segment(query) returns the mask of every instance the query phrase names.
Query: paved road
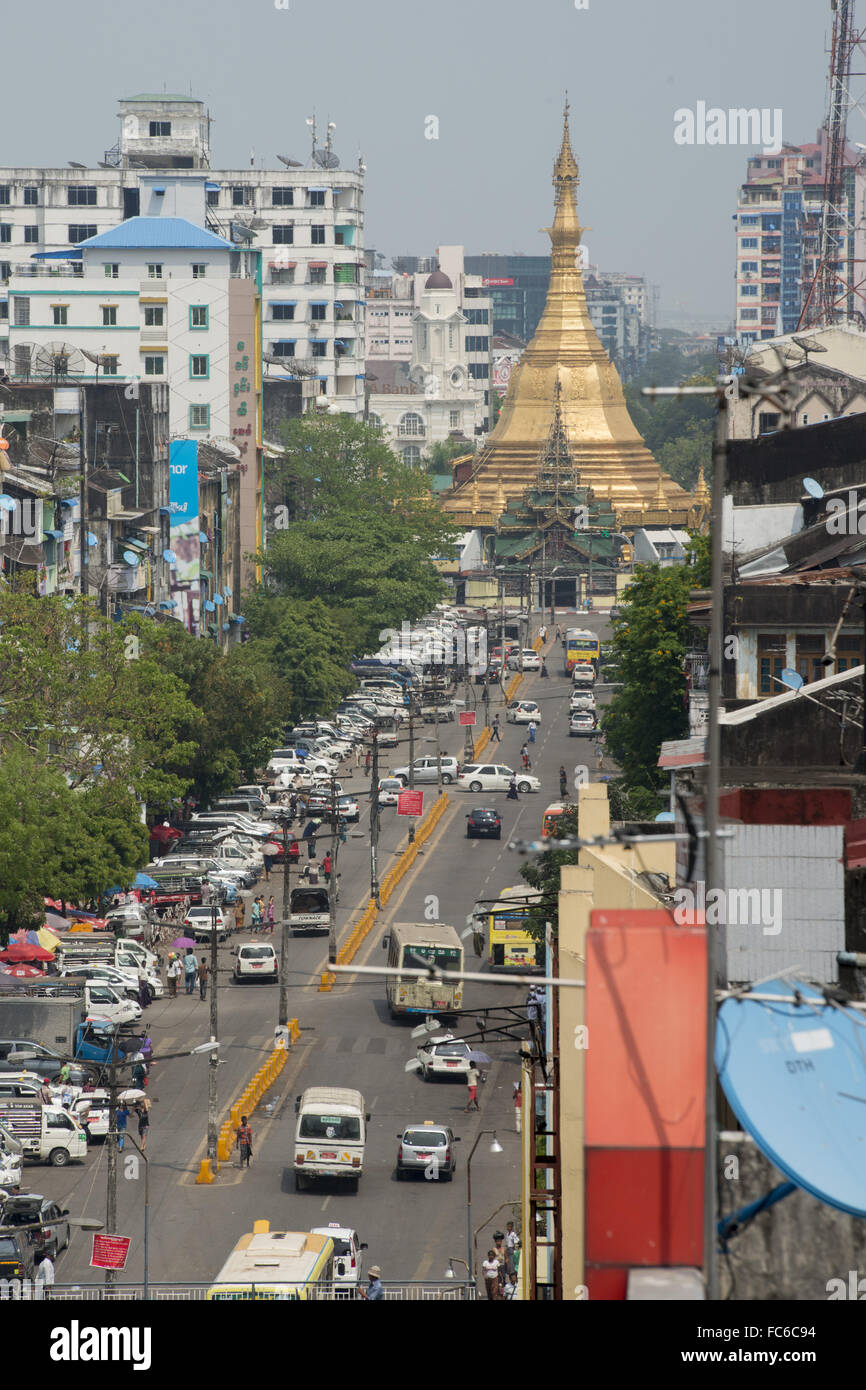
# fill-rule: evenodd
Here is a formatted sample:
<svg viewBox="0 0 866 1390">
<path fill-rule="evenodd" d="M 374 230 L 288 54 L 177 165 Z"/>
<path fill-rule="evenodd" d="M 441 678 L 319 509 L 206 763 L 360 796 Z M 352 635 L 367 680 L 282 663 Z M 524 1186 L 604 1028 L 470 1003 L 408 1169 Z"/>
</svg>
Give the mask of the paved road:
<svg viewBox="0 0 866 1390">
<path fill-rule="evenodd" d="M 279 1229 L 306 1229 L 332 1221 L 355 1226 L 369 1246 L 367 1261 L 381 1265 L 386 1280 L 442 1279 L 450 1256 L 466 1259 L 466 1158 L 480 1131 L 495 1128 L 505 1152 L 494 1156 L 483 1138 L 472 1162 L 474 1224 L 483 1243 L 521 1197 L 512 1097 L 519 1064 L 517 1042 L 484 1043 L 493 1060 L 480 1091 L 481 1112 L 466 1115 L 463 1083 L 425 1082 L 404 1068 L 418 1046 L 410 1036 L 412 1024 L 389 1019 L 382 980 L 359 976 L 320 994 L 317 979 L 327 956 L 323 938 L 296 938 L 291 942 L 290 1013 L 301 1021 L 302 1035 L 275 1087 L 253 1117 L 254 1159 L 249 1172 L 224 1164 L 214 1188 L 194 1185 L 206 1129 L 207 1059 L 195 1056 L 153 1067 L 151 1085 L 150 1279 L 188 1282 L 212 1279 L 237 1238 L 262 1216 Z M 558 798 L 558 766 L 595 765 L 595 740 L 567 738 L 567 681 L 562 677 L 558 650 L 548 643 L 550 680 L 528 675 L 520 692 L 539 701 L 544 715 L 531 756 L 543 790 L 512 803 L 501 793 L 474 795 L 451 789 L 449 809 L 379 919 L 357 958 L 361 964 L 382 960 L 381 937 L 391 920 L 421 920 L 433 910 L 460 929 L 475 902 L 520 881 L 519 858 L 505 848 L 512 837 L 537 837 L 545 805 Z M 295 1096 L 312 1084 L 349 1085 L 361 1090 L 372 1115 L 364 1175 L 357 1195 L 325 1187 L 297 1195 L 292 1172 Z M 276 988 L 231 983 L 229 948 L 222 948 L 220 990 L 220 1114 L 241 1091 L 272 1040 L 277 1011 Z M 452 1183 L 419 1179 L 397 1184 L 393 1173 L 398 1131 L 407 1123 L 426 1119 L 450 1123 L 460 1138 L 456 1178 Z M 84 1164 L 61 1170 L 31 1167 L 27 1179 L 30 1188 L 62 1199 L 72 1212 L 104 1218 L 105 1150 L 97 1144 Z M 196 996 L 153 1004 L 147 1013 L 155 1054 L 193 1046 L 209 1037 L 209 1007 Z M 125 1278 L 141 1279 L 144 1180 L 127 1147 L 119 1162 L 118 1229 L 134 1240 Z M 351 834 L 339 857 L 343 876 L 337 928 L 341 936 L 369 895 L 369 844 L 362 810 L 363 836 Z M 503 816 L 502 841 L 466 840 L 464 815 L 474 804 L 497 804 Z M 93 1282 L 102 1276 L 88 1268 L 89 1239 L 76 1233 L 71 1249 L 58 1260 L 57 1281 Z M 467 987 L 468 1014 L 481 1006 L 523 1002 L 524 992 L 511 984 Z M 389 808 L 382 817 L 380 874 L 405 836 L 404 825 Z M 503 741 L 495 756 L 517 768 L 526 729 L 503 723 Z M 460 731 L 442 725 L 442 751 L 462 756 Z M 387 753 L 387 767 L 405 761 L 406 749 Z M 281 902 L 281 875 L 267 888 Z M 579 619 L 599 631 L 601 618 Z M 436 787 L 427 789 L 426 806 L 435 798 Z M 340 778 L 359 787 L 363 777 Z"/>
</svg>

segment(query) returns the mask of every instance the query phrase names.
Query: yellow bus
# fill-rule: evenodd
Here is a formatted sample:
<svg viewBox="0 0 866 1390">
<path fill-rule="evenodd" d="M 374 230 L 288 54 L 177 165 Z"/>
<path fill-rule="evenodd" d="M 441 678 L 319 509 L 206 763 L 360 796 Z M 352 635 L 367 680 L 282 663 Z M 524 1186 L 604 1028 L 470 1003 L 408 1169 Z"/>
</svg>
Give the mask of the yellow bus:
<svg viewBox="0 0 866 1390">
<path fill-rule="evenodd" d="M 598 636 L 590 631 L 573 628 L 567 630 L 565 635 L 566 647 L 566 669 L 569 674 L 573 671 L 574 665 L 579 662 L 587 662 L 597 664 L 600 658 L 600 641 Z"/>
<path fill-rule="evenodd" d="M 330 1236 L 307 1232 L 271 1231 L 267 1220 L 255 1221 L 253 1231 L 241 1237 L 206 1295 L 208 1301 L 310 1300 L 316 1298 L 316 1287 L 333 1282 L 334 1243 Z"/>
<path fill-rule="evenodd" d="M 531 913 L 532 905 L 540 901 L 541 895 L 524 884 L 503 890 L 499 902 L 491 907 L 488 914 L 488 966 L 493 971 L 513 971 L 523 973 L 544 973 L 544 944 L 534 939 L 521 925 Z"/>
<path fill-rule="evenodd" d="M 383 939 L 383 947 L 388 949 L 387 965 L 395 970 L 405 967 L 418 969 L 431 962 L 444 970 L 462 972 L 464 967 L 464 948 L 454 926 L 433 922 L 418 923 L 393 923 Z M 392 1017 L 409 1014 L 438 1014 L 455 1015 L 462 1011 L 463 981 L 432 981 L 423 977 L 386 976 L 386 990 L 389 1009 Z"/>
</svg>

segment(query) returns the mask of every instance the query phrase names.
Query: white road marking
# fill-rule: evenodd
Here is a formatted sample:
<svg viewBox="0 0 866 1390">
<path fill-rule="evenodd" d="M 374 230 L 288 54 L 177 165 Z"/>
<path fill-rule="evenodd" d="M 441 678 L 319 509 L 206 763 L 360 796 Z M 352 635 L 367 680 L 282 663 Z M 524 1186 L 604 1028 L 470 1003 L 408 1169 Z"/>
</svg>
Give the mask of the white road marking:
<svg viewBox="0 0 866 1390">
<path fill-rule="evenodd" d="M 331 1200 L 331 1194 L 324 1199 L 321 1208 L 323 1212 L 326 1208 Z"/>
</svg>

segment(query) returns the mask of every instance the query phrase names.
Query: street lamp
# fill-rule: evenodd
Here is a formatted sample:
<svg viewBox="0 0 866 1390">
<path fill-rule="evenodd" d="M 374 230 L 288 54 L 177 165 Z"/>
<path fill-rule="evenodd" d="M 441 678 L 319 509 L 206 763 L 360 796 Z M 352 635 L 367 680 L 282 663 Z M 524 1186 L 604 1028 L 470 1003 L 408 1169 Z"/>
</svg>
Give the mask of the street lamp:
<svg viewBox="0 0 866 1390">
<path fill-rule="evenodd" d="M 476 1282 L 477 1276 L 474 1235 L 472 1221 L 471 1168 L 472 1159 L 483 1137 L 492 1135 L 492 1142 L 489 1149 L 492 1154 L 501 1154 L 503 1149 L 497 1138 L 497 1132 L 493 1130 L 482 1130 L 478 1134 L 468 1157 L 466 1165 L 467 1185 L 467 1257 L 471 1280 Z"/>
</svg>

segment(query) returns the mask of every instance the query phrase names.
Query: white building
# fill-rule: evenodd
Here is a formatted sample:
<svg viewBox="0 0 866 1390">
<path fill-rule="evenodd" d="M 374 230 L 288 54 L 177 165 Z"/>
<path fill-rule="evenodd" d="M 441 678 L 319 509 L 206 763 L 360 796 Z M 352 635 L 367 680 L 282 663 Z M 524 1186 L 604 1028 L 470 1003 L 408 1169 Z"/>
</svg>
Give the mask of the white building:
<svg viewBox="0 0 866 1390">
<path fill-rule="evenodd" d="M 262 252 L 263 347 L 275 357 L 300 364 L 302 374 L 316 377 L 320 395 L 335 409 L 360 416 L 364 405 L 363 217 L 364 168 L 341 170 L 332 149 L 331 127 L 323 147 L 317 146 L 315 127 L 308 167 L 296 160 L 279 169 L 210 170 L 209 116 L 202 102 L 182 96 L 144 94 L 120 101 L 121 136 L 96 167 L 70 162 L 70 168 L 0 168 L 0 357 L 4 351 L 5 288 L 16 267 L 36 253 L 63 251 L 140 215 L 151 215 L 158 170 L 171 171 L 179 203 L 186 205 L 181 186 L 188 178 L 195 201 L 205 189 L 200 223 L 239 248 L 253 248 Z M 176 214 L 200 221 L 179 207 Z"/>
<path fill-rule="evenodd" d="M 390 295 L 384 295 L 382 286 L 374 284 L 368 298 L 370 347 L 378 337 L 377 353 L 398 336 L 394 329 L 396 312 L 411 313 L 411 352 L 387 360 L 372 354 L 366 368 L 373 379 L 369 402 L 370 419 L 381 426 L 386 436 L 407 463 L 417 464 L 432 444 L 452 438 L 466 438 L 468 453 L 476 437 L 488 431 L 491 347 L 489 297 L 482 292 L 480 277 L 465 274 L 462 247 L 438 247 L 438 268 L 409 277 L 396 276 L 391 280 Z"/>
</svg>

